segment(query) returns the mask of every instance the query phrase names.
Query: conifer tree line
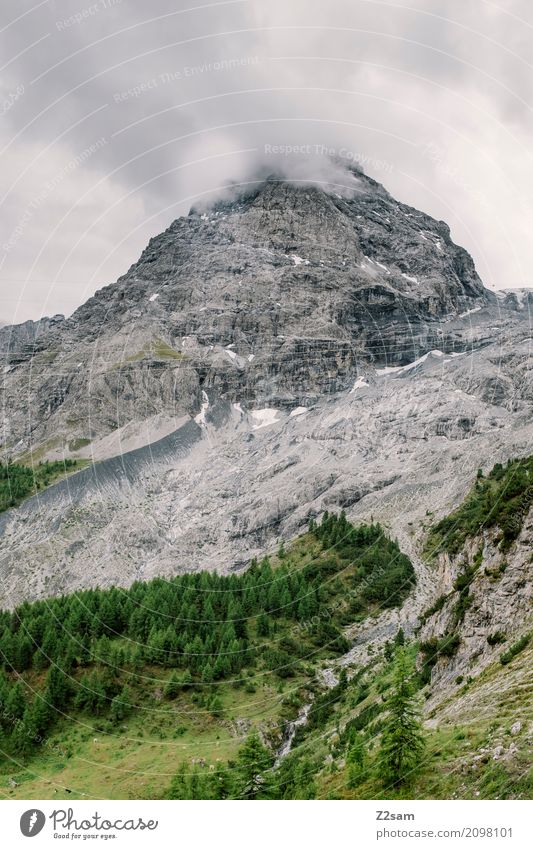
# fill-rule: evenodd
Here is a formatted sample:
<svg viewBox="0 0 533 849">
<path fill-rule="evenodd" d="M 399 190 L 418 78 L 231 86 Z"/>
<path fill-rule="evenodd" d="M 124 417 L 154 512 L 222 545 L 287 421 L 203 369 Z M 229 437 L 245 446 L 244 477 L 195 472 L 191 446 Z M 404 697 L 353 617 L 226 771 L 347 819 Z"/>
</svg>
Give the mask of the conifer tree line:
<svg viewBox="0 0 533 849">
<path fill-rule="evenodd" d="M 428 538 L 427 549 L 429 554 L 443 550 L 453 556 L 459 553 L 468 538 L 479 534 L 481 529 L 498 527 L 501 531 L 501 547 L 504 551 L 516 540 L 522 528 L 524 520 L 533 504 L 533 456 L 508 460 L 506 464 L 496 463 L 488 474 L 484 474 L 480 467 L 472 490 L 459 508 L 438 522 L 432 530 Z"/>
<path fill-rule="evenodd" d="M 39 490 L 48 486 L 59 475 L 65 472 L 74 470 L 78 465 L 77 461 L 69 459 L 58 461 L 46 461 L 38 464 L 33 467 L 15 463 L 0 463 L 0 513 L 19 504 L 26 497 Z"/>
</svg>

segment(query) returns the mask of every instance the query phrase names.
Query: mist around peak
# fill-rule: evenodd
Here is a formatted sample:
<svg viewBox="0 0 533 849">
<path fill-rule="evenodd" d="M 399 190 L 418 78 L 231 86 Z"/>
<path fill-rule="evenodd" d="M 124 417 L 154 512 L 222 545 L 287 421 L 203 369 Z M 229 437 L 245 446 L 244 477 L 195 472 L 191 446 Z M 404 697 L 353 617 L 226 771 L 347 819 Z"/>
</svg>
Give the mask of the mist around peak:
<svg viewBox="0 0 533 849">
<path fill-rule="evenodd" d="M 307 145 L 300 146 L 305 149 L 300 152 L 292 145 L 273 145 L 273 155 L 270 162 L 266 156 L 255 162 L 250 162 L 248 167 L 241 176 L 229 180 L 219 187 L 207 193 L 192 205 L 190 213 L 201 213 L 220 204 L 231 203 L 254 194 L 268 183 L 288 183 L 300 188 L 308 187 L 317 189 L 338 198 L 352 199 L 358 194 L 365 193 L 370 186 L 384 192 L 380 184 L 368 177 L 360 166 L 343 160 L 340 156 L 309 152 L 315 146 Z"/>
</svg>

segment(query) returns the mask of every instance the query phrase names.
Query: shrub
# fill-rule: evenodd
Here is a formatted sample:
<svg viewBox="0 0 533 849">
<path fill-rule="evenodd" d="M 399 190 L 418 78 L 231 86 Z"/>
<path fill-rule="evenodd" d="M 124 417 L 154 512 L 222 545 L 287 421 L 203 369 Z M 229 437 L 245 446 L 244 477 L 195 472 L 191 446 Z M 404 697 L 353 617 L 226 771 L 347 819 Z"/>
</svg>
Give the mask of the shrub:
<svg viewBox="0 0 533 849">
<path fill-rule="evenodd" d="M 500 661 L 503 666 L 511 662 L 514 658 L 517 655 L 527 647 L 531 639 L 531 633 L 529 633 L 520 638 L 520 639 L 509 647 L 509 649 L 500 656 Z"/>
</svg>

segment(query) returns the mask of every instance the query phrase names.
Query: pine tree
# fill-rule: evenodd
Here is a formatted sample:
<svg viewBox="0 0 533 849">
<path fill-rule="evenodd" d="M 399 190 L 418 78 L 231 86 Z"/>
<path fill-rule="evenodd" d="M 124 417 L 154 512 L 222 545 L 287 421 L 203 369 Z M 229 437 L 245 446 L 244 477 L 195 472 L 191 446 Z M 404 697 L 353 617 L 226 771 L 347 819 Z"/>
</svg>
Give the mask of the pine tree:
<svg viewBox="0 0 533 849">
<path fill-rule="evenodd" d="M 111 703 L 111 708 L 109 717 L 111 722 L 116 723 L 123 721 L 131 712 L 132 708 L 130 695 L 127 686 L 124 686 L 122 690 L 118 695 L 114 697 Z"/>
<path fill-rule="evenodd" d="M 213 683 L 213 669 L 211 665 L 208 661 L 203 668 L 202 673 L 202 681 L 205 683 Z"/>
<path fill-rule="evenodd" d="M 33 655 L 33 668 L 38 671 L 42 671 L 50 666 L 48 658 L 40 647 Z"/>
<path fill-rule="evenodd" d="M 208 780 L 210 790 L 210 794 L 209 798 L 221 800 L 222 799 L 227 799 L 231 797 L 231 777 L 226 766 L 219 762 L 215 766 L 215 770 L 209 773 Z"/>
<path fill-rule="evenodd" d="M 170 785 L 166 798 L 172 800 L 182 800 L 190 798 L 188 795 L 187 778 L 185 764 L 182 764 L 172 779 Z"/>
<path fill-rule="evenodd" d="M 221 717 L 224 711 L 223 706 L 223 702 L 219 696 L 215 696 L 211 701 L 209 705 L 209 709 L 211 714 L 216 717 Z"/>
<path fill-rule="evenodd" d="M 403 783 L 419 764 L 424 750 L 425 744 L 414 682 L 415 678 L 414 666 L 404 648 L 399 648 L 396 653 L 393 686 L 386 704 L 387 713 L 384 720 L 378 759 L 379 775 L 384 783 Z"/>
<path fill-rule="evenodd" d="M 10 722 L 14 719 L 21 719 L 26 708 L 26 702 L 23 684 L 19 680 L 10 690 L 6 700 L 6 712 Z"/>
<path fill-rule="evenodd" d="M 61 662 L 58 665 L 51 667 L 48 673 L 46 681 L 46 698 L 52 707 L 56 707 L 64 708 L 72 694 L 72 684 L 70 679 L 63 669 Z"/>
<path fill-rule="evenodd" d="M 384 657 L 387 662 L 389 662 L 393 659 L 394 655 L 394 646 L 392 642 L 387 640 L 384 645 Z"/>
<path fill-rule="evenodd" d="M 238 754 L 236 771 L 237 781 L 237 797 L 250 800 L 255 799 L 269 799 L 271 788 L 271 778 L 269 774 L 274 762 L 273 756 L 260 740 L 258 733 L 254 731 L 248 738 L 246 742 L 240 749 Z"/>
<path fill-rule="evenodd" d="M 170 699 L 175 699 L 179 693 L 181 689 L 181 680 L 179 676 L 174 672 L 170 677 L 167 682 L 164 689 L 164 694 L 165 698 Z"/>
<path fill-rule="evenodd" d="M 227 677 L 230 673 L 231 669 L 230 664 L 228 658 L 226 654 L 222 654 L 217 657 L 213 669 L 213 676 L 214 680 L 218 680 Z"/>
<path fill-rule="evenodd" d="M 316 798 L 317 790 L 314 778 L 316 768 L 308 756 L 300 757 L 293 753 L 282 760 L 280 767 L 274 773 L 276 784 L 274 798 L 279 799 L 309 800 Z"/>
<path fill-rule="evenodd" d="M 34 650 L 34 646 L 31 640 L 27 636 L 23 635 L 18 640 L 16 655 L 15 669 L 20 672 L 30 668 L 32 664 Z"/>
<path fill-rule="evenodd" d="M 75 700 L 76 707 L 81 710 L 86 710 L 93 715 L 98 715 L 103 712 L 107 704 L 106 691 L 97 673 L 93 672 L 90 676 L 85 675 L 81 677 L 78 685 L 78 689 Z"/>
<path fill-rule="evenodd" d="M 352 735 L 347 754 L 346 761 L 348 772 L 348 786 L 353 789 L 360 783 L 364 774 L 366 757 L 366 750 L 363 735 L 356 730 Z"/>
<path fill-rule="evenodd" d="M 32 712 L 29 706 L 24 712 L 23 716 L 15 725 L 11 738 L 12 745 L 17 753 L 23 757 L 29 756 L 36 745 L 37 732 L 34 726 Z"/>
<path fill-rule="evenodd" d="M 45 699 L 40 693 L 36 693 L 32 706 L 32 720 L 37 735 L 42 735 L 47 729 L 54 717 L 54 713 L 52 709 Z"/>
<path fill-rule="evenodd" d="M 268 637 L 270 633 L 270 625 L 268 617 L 265 613 L 261 613 L 257 619 L 257 635 L 260 637 Z"/>
</svg>

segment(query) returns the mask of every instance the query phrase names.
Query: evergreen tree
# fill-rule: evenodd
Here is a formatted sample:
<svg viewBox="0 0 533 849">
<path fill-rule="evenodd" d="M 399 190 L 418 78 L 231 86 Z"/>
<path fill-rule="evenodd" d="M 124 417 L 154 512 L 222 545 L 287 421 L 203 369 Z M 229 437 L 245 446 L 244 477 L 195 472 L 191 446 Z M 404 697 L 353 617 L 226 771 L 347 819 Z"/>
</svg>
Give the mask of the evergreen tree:
<svg viewBox="0 0 533 849">
<path fill-rule="evenodd" d="M 50 664 L 48 659 L 45 654 L 40 647 L 34 654 L 32 663 L 34 669 L 38 671 L 42 671 L 47 668 Z"/>
<path fill-rule="evenodd" d="M 387 662 L 393 661 L 394 653 L 394 646 L 391 641 L 387 640 L 384 645 L 384 657 Z"/>
<path fill-rule="evenodd" d="M 223 714 L 223 704 L 221 699 L 219 696 L 215 696 L 211 701 L 209 705 L 209 709 L 212 715 L 216 717 L 221 717 Z"/>
<path fill-rule="evenodd" d="M 175 699 L 179 693 L 181 689 L 181 680 L 177 673 L 173 672 L 167 682 L 164 689 L 164 694 L 165 698 L 170 699 Z"/>
<path fill-rule="evenodd" d="M 396 652 L 393 686 L 385 706 L 387 711 L 384 719 L 378 761 L 379 775 L 384 783 L 400 783 L 405 781 L 413 770 L 419 765 L 425 746 L 422 728 L 422 723 L 416 696 L 415 684 L 415 669 L 404 648 L 399 648 Z"/>
<path fill-rule="evenodd" d="M 109 716 L 111 722 L 116 723 L 123 721 L 131 712 L 132 708 L 130 695 L 127 687 L 125 685 L 122 690 L 118 695 L 114 697 L 111 703 L 110 718 Z"/>
<path fill-rule="evenodd" d="M 270 625 L 268 617 L 265 613 L 261 613 L 257 619 L 257 635 L 260 637 L 268 637 L 270 633 Z"/>
<path fill-rule="evenodd" d="M 10 688 L 6 701 L 6 711 L 9 721 L 16 719 L 21 719 L 26 709 L 26 702 L 24 690 L 22 683 L 19 680 L 15 685 Z"/>
<path fill-rule="evenodd" d="M 205 683 L 212 683 L 213 679 L 213 669 L 210 663 L 208 661 L 203 668 L 202 673 L 202 681 Z"/>
<path fill-rule="evenodd" d="M 300 757 L 293 753 L 282 760 L 280 767 L 275 772 L 276 786 L 274 798 L 287 799 L 308 800 L 316 798 L 317 789 L 314 779 L 316 768 L 309 757 Z"/>
<path fill-rule="evenodd" d="M 37 735 L 42 735 L 47 729 L 54 717 L 54 713 L 52 709 L 45 699 L 40 693 L 36 693 L 32 706 L 32 721 Z"/>
<path fill-rule="evenodd" d="M 181 685 L 183 690 L 186 691 L 190 689 L 194 684 L 194 680 L 192 675 L 189 669 L 185 669 L 181 677 Z"/>
<path fill-rule="evenodd" d="M 52 707 L 57 708 L 64 708 L 72 694 L 72 684 L 67 674 L 63 670 L 62 665 L 57 665 L 51 667 L 48 673 L 46 681 L 46 698 Z"/>
<path fill-rule="evenodd" d="M 214 680 L 218 680 L 227 677 L 230 673 L 231 669 L 231 665 L 228 659 L 227 654 L 220 654 L 217 658 L 214 665 L 213 670 L 213 676 Z"/>
<path fill-rule="evenodd" d="M 34 646 L 31 640 L 26 636 L 19 636 L 16 654 L 15 667 L 17 671 L 21 672 L 31 667 L 34 651 Z"/>
<path fill-rule="evenodd" d="M 11 737 L 11 741 L 16 753 L 24 757 L 30 755 L 36 743 L 36 739 L 37 735 L 33 720 L 31 708 L 28 707 L 24 712 L 23 717 L 16 723 Z"/>
<path fill-rule="evenodd" d="M 80 680 L 75 699 L 75 707 L 81 710 L 85 710 L 94 715 L 98 715 L 102 713 L 107 705 L 106 690 L 98 676 L 94 671 L 90 676 L 84 675 Z"/>
<path fill-rule="evenodd" d="M 236 769 L 237 784 L 236 793 L 237 797 L 249 800 L 270 798 L 272 783 L 272 779 L 269 773 L 274 763 L 274 759 L 271 753 L 262 743 L 257 732 L 253 731 L 238 753 Z"/>
<path fill-rule="evenodd" d="M 214 771 L 210 772 L 208 782 L 209 780 L 210 793 L 209 798 L 221 800 L 231 798 L 231 793 L 232 789 L 231 784 L 231 777 L 225 765 L 219 763 L 216 764 Z"/>
<path fill-rule="evenodd" d="M 220 776 L 220 772 L 199 772 L 198 768 L 191 769 L 183 763 L 172 780 L 166 798 L 174 800 L 207 800 L 227 798 L 223 793 L 225 788 L 219 780 Z"/>
<path fill-rule="evenodd" d="M 366 756 L 366 750 L 363 736 L 359 731 L 355 730 L 352 735 L 347 754 L 346 761 L 348 772 L 348 786 L 353 789 L 360 783 L 364 775 Z"/>
<path fill-rule="evenodd" d="M 167 795 L 167 799 L 174 800 L 184 800 L 193 798 L 189 795 L 190 789 L 185 764 L 182 764 L 172 779 Z"/>
</svg>

